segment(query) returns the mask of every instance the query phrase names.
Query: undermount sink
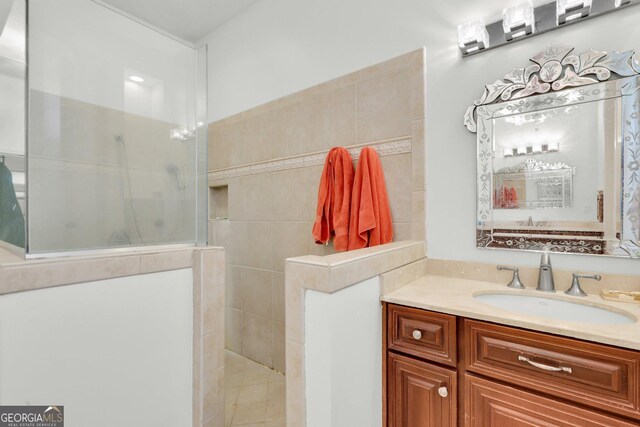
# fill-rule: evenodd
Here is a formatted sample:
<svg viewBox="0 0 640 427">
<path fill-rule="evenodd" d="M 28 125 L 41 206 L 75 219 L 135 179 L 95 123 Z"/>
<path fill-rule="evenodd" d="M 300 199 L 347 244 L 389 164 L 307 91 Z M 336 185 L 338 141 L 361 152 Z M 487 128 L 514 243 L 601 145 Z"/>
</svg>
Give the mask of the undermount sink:
<svg viewBox="0 0 640 427">
<path fill-rule="evenodd" d="M 482 293 L 474 295 L 475 300 L 503 310 L 521 314 L 557 320 L 582 323 L 601 324 L 628 324 L 637 322 L 633 315 L 612 311 L 607 308 L 541 296 L 535 296 L 524 294 Z"/>
</svg>

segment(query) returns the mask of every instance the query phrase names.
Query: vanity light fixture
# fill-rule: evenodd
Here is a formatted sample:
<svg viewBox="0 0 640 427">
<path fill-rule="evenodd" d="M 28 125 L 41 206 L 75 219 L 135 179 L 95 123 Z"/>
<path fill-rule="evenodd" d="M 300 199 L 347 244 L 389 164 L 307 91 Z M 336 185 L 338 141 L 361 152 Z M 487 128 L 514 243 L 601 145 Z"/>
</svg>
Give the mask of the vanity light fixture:
<svg viewBox="0 0 640 427">
<path fill-rule="evenodd" d="M 510 157 L 530 155 L 537 154 L 542 154 L 552 152 L 559 152 L 559 144 L 556 142 L 550 142 L 552 143 L 542 144 L 530 145 L 513 148 L 503 148 L 503 157 Z"/>
<path fill-rule="evenodd" d="M 469 56 L 564 27 L 586 21 L 613 12 L 624 11 L 628 7 L 640 5 L 640 0 L 540 0 L 540 2 L 531 0 L 514 0 L 516 5 L 502 10 L 502 20 L 486 23 L 480 19 L 471 21 L 458 26 L 458 43 L 463 57 Z"/>
<path fill-rule="evenodd" d="M 489 36 L 483 21 L 481 19 L 477 19 L 458 25 L 458 38 L 459 46 L 463 54 L 467 54 L 485 49 L 489 46 Z"/>
<path fill-rule="evenodd" d="M 592 0 L 556 0 L 556 10 L 557 24 L 561 25 L 573 20 L 588 17 L 591 11 Z"/>
<path fill-rule="evenodd" d="M 180 127 L 182 128 L 175 128 L 170 130 L 170 139 L 187 140 L 195 137 L 196 136 L 195 129 L 191 131 L 185 127 Z"/>
<path fill-rule="evenodd" d="M 502 24 L 506 40 L 510 41 L 516 38 L 532 34 L 535 30 L 535 21 L 533 4 L 531 0 L 529 0 L 509 8 L 503 9 L 503 19 Z"/>
</svg>

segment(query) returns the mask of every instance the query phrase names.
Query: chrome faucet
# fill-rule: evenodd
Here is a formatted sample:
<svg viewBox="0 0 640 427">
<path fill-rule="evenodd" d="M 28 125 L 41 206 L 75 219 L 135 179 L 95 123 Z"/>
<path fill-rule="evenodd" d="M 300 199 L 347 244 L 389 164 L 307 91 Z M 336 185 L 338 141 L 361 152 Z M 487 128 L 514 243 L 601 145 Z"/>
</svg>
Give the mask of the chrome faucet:
<svg viewBox="0 0 640 427">
<path fill-rule="evenodd" d="M 507 286 L 511 288 L 518 289 L 525 289 L 525 287 L 522 283 L 519 276 L 519 269 L 516 267 L 508 267 L 499 265 L 497 268 L 499 270 L 505 270 L 512 271 L 513 273 L 512 279 L 511 281 Z"/>
<path fill-rule="evenodd" d="M 553 276 L 553 272 L 551 264 L 550 255 L 548 252 L 544 252 L 541 257 L 539 272 L 538 283 L 536 290 L 544 292 L 555 292 L 554 280 Z"/>
<path fill-rule="evenodd" d="M 601 275 L 584 275 L 573 273 L 573 278 L 571 287 L 564 293 L 566 294 L 576 296 L 587 296 L 587 294 L 581 289 L 579 279 L 582 278 L 589 279 L 593 279 L 597 281 L 601 280 Z"/>
</svg>

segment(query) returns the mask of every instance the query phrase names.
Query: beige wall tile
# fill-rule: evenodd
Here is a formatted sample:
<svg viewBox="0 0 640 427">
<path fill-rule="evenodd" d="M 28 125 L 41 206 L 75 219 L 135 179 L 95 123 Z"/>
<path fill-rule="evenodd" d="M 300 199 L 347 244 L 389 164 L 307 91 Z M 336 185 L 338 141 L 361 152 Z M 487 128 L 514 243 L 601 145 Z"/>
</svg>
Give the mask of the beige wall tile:
<svg viewBox="0 0 640 427">
<path fill-rule="evenodd" d="M 309 137 L 309 103 L 306 99 L 299 102 L 281 107 L 274 112 L 274 137 L 272 147 L 272 158 L 279 158 L 302 154 L 309 151 L 308 143 Z"/>
<path fill-rule="evenodd" d="M 241 153 L 239 164 L 247 164 L 262 161 L 273 158 L 272 149 L 275 133 L 274 111 L 265 111 L 265 112 L 249 118 L 244 124 L 241 133 L 241 137 L 238 142 Z"/>
<path fill-rule="evenodd" d="M 395 72 L 407 69 L 409 69 L 411 65 L 419 55 L 422 49 L 418 50 L 415 50 L 379 63 L 370 66 L 360 70 L 359 82 L 364 82 Z"/>
<path fill-rule="evenodd" d="M 411 63 L 411 81 L 412 85 L 411 108 L 411 120 L 425 119 L 425 109 L 424 107 L 426 95 L 425 91 L 426 83 L 426 66 L 425 62 L 426 58 L 426 52 L 424 48 L 418 51 L 418 53 Z"/>
<path fill-rule="evenodd" d="M 216 415 L 217 395 L 223 390 L 218 390 L 218 366 L 219 366 L 217 346 L 221 346 L 221 334 L 216 333 L 205 336 L 203 340 L 203 351 L 202 372 L 203 388 L 202 386 L 203 400 L 203 418 L 206 419 Z"/>
<path fill-rule="evenodd" d="M 411 229 L 411 223 L 393 223 L 394 230 L 394 234 L 393 241 L 397 241 L 412 240 Z"/>
<path fill-rule="evenodd" d="M 247 312 L 243 312 L 242 319 L 242 354 L 255 361 L 269 367 L 273 367 L 272 322 L 268 319 Z"/>
<path fill-rule="evenodd" d="M 324 150 L 336 146 L 348 146 L 356 143 L 356 84 L 347 86 L 321 93 L 311 98 L 310 103 L 309 130 L 309 152 Z"/>
<path fill-rule="evenodd" d="M 279 372 L 285 373 L 285 328 L 284 323 L 278 322 L 272 322 L 273 339 L 273 369 Z"/>
<path fill-rule="evenodd" d="M 193 261 L 193 253 L 190 251 L 176 251 L 172 252 L 163 252 L 151 254 L 142 254 L 140 258 L 140 269 L 142 274 L 176 269 L 191 268 Z"/>
<path fill-rule="evenodd" d="M 425 190 L 427 185 L 426 178 L 426 151 L 425 128 L 425 120 L 417 120 L 412 122 L 412 174 L 412 188 L 414 191 Z"/>
<path fill-rule="evenodd" d="M 305 364 L 304 355 L 304 345 L 293 341 L 287 341 L 286 346 L 286 403 L 287 401 L 286 413 L 287 427 L 298 427 L 306 425 L 306 410 L 304 368 Z"/>
<path fill-rule="evenodd" d="M 285 258 L 307 255 L 309 248 L 309 242 L 314 240 L 312 233 L 313 223 L 273 222 L 273 237 L 272 241 L 273 253 L 273 265 L 272 267 L 274 271 L 284 272 L 284 262 Z"/>
<path fill-rule="evenodd" d="M 242 304 L 242 311 L 254 314 L 268 319 L 272 319 L 272 295 L 271 270 L 263 270 L 247 268 L 242 267 L 241 272 Z"/>
<path fill-rule="evenodd" d="M 272 274 L 272 295 L 273 317 L 273 321 L 284 323 L 285 319 L 285 302 L 284 273 L 274 272 Z"/>
<path fill-rule="evenodd" d="M 309 249 L 308 254 L 311 255 L 324 256 L 334 254 L 336 253 L 335 247 L 333 245 L 333 241 L 330 241 L 328 245 L 321 244 L 317 244 L 313 240 L 309 244 Z"/>
<path fill-rule="evenodd" d="M 426 274 L 427 274 L 427 262 L 426 258 L 422 259 L 400 267 L 385 273 L 381 274 L 381 291 L 382 295 L 385 295 L 408 284 L 413 281 Z"/>
<path fill-rule="evenodd" d="M 414 191 L 412 194 L 412 198 L 411 217 L 412 221 L 411 232 L 412 240 L 427 240 L 426 229 L 426 191 Z"/>
<path fill-rule="evenodd" d="M 261 269 L 270 269 L 272 265 L 271 236 L 271 232 L 272 224 L 265 222 L 251 222 L 231 221 L 231 234 L 233 237 L 233 242 L 229 251 L 229 262 L 235 265 L 239 265 Z"/>
<path fill-rule="evenodd" d="M 411 170 L 411 154 L 399 154 L 401 155 L 385 156 L 381 157 L 381 162 L 383 167 L 389 200 L 391 207 L 393 222 L 406 223 L 411 222 L 411 175 L 407 172 Z"/>
<path fill-rule="evenodd" d="M 39 263 L 25 268 L 21 265 L 13 267 L 4 267 L 0 269 L 0 281 L 3 285 L 2 292 L 7 293 L 53 286 L 78 283 L 135 275 L 140 273 L 140 255 L 119 256 L 97 259 L 79 259 L 71 261 L 60 261 Z"/>
<path fill-rule="evenodd" d="M 320 180 L 321 168 L 304 168 L 302 169 L 294 169 L 276 172 L 273 173 L 272 186 L 269 190 L 269 194 L 273 197 L 273 215 L 272 220 L 284 221 L 294 221 L 313 222 L 315 217 L 315 210 L 317 202 L 317 191 Z"/>
<path fill-rule="evenodd" d="M 358 143 L 367 142 L 411 135 L 411 122 L 410 118 L 411 102 L 411 74 L 409 68 L 405 68 L 375 77 L 358 84 L 357 95 L 357 109 L 358 113 L 357 122 Z"/>
<path fill-rule="evenodd" d="M 214 220 L 216 237 L 216 242 L 215 246 L 224 247 L 226 252 L 227 262 L 230 262 L 228 258 L 229 258 L 230 250 L 233 244 L 233 239 L 231 239 L 231 226 L 229 220 Z"/>
<path fill-rule="evenodd" d="M 239 177 L 235 179 L 230 183 L 228 195 L 229 195 L 229 219 L 233 221 L 252 220 L 254 221 L 259 220 L 265 221 L 272 220 L 274 216 L 273 209 L 273 205 L 274 179 L 273 174 L 257 174 Z"/>
<path fill-rule="evenodd" d="M 226 308 L 225 323 L 226 327 L 225 336 L 225 345 L 229 350 L 242 355 L 242 312 L 243 311 L 231 308 Z"/>
<path fill-rule="evenodd" d="M 232 308 L 241 309 L 241 294 L 242 296 L 241 289 L 240 275 L 241 267 L 233 265 L 227 265 L 227 278 L 225 284 L 226 295 L 225 296 L 225 305 Z"/>
<path fill-rule="evenodd" d="M 192 405 L 192 420 L 193 426 L 199 426 L 202 421 L 202 406 L 201 391 L 194 389 L 192 397 L 193 402 Z"/>
</svg>

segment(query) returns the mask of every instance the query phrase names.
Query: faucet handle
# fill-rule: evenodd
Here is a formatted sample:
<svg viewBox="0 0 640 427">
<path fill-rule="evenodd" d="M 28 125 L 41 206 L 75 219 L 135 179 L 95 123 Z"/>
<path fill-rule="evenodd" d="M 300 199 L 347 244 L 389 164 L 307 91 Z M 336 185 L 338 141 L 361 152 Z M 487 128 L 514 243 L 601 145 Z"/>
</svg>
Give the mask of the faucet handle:
<svg viewBox="0 0 640 427">
<path fill-rule="evenodd" d="M 511 281 L 507 286 L 511 288 L 518 289 L 525 289 L 525 287 L 521 281 L 519 277 L 519 269 L 516 267 L 511 267 L 499 265 L 497 268 L 499 270 L 506 270 L 511 271 L 513 272 L 513 276 Z"/>
<path fill-rule="evenodd" d="M 587 294 L 581 289 L 579 279 L 582 278 L 589 279 L 593 279 L 597 281 L 601 280 L 601 275 L 585 275 L 581 274 L 573 273 L 572 286 L 564 293 L 573 296 L 587 296 Z"/>
</svg>

